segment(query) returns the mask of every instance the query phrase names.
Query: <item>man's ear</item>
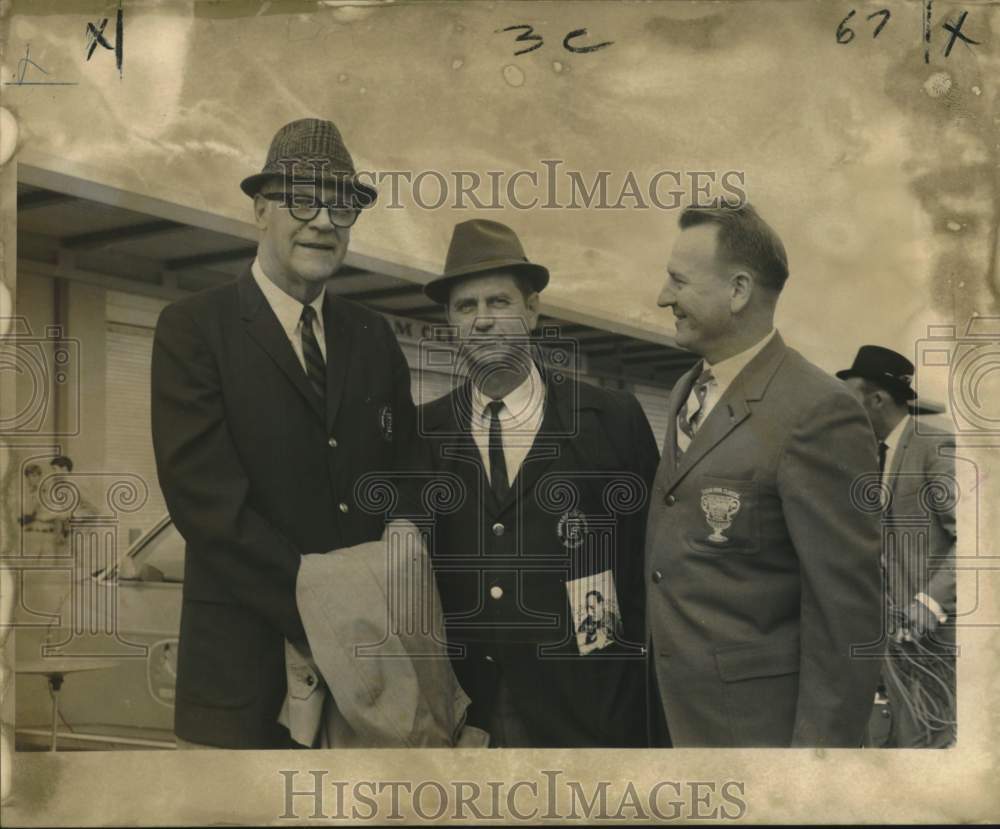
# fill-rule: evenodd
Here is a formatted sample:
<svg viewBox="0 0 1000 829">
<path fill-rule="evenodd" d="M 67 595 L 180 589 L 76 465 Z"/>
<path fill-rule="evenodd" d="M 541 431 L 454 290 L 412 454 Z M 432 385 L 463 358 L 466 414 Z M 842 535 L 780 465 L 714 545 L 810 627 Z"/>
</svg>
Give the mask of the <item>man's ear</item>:
<svg viewBox="0 0 1000 829">
<path fill-rule="evenodd" d="M 259 230 L 266 230 L 267 222 L 267 218 L 268 200 L 258 193 L 254 197 L 254 211 L 255 223 Z"/>
<path fill-rule="evenodd" d="M 533 291 L 525 297 L 525 306 L 528 312 L 526 320 L 529 329 L 529 333 L 537 327 L 539 316 L 540 295 L 537 291 Z"/>
<path fill-rule="evenodd" d="M 733 273 L 730 278 L 732 294 L 730 303 L 731 307 L 731 312 L 735 314 L 743 310 L 749 302 L 753 292 L 754 286 L 754 276 L 750 271 L 744 270 L 740 270 Z"/>
</svg>

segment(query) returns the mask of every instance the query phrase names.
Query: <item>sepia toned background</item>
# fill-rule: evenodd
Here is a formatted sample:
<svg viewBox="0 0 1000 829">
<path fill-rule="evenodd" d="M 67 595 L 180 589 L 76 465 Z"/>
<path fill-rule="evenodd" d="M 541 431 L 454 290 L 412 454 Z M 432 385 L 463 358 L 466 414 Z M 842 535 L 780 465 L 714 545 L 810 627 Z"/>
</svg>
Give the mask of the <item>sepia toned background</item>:
<svg viewBox="0 0 1000 829">
<path fill-rule="evenodd" d="M 65 388 L 38 434 L 9 456 L 4 521 L 9 543 L 18 459 L 62 447 L 91 469 L 149 473 L 137 451 L 115 454 L 119 435 L 143 441 L 146 402 L 137 385 L 113 385 L 114 378 L 142 371 L 143 353 L 128 336 L 150 327 L 164 301 L 199 284 L 196 275 L 167 268 L 141 277 L 130 263 L 150 260 L 150 247 L 75 262 L 47 252 L 48 237 L 80 236 L 51 226 L 60 213 L 24 218 L 17 238 L 15 196 L 64 186 L 102 210 L 129 209 L 251 243 L 250 203 L 237 184 L 260 166 L 274 130 L 295 117 L 331 118 L 340 126 L 358 167 L 374 171 L 537 171 L 552 159 L 590 179 L 607 170 L 612 201 L 630 171 L 643 186 L 660 170 L 742 172 L 744 191 L 786 242 L 792 273 L 779 305 L 778 325 L 788 342 L 828 371 L 846 367 L 861 343 L 885 344 L 917 359 L 929 326 L 952 325 L 962 335 L 970 318 L 1000 315 L 1000 5 L 933 2 L 928 45 L 923 35 L 924 2 L 389 2 L 126 2 L 122 76 L 103 47 L 86 61 L 86 26 L 107 17 L 111 37 L 117 2 L 0 1 L 3 32 L 0 103 L 17 121 L 15 155 L 2 167 L 3 280 L 35 333 L 55 322 L 84 344 L 78 385 Z M 493 774 L 535 774 L 549 763 L 648 781 L 711 775 L 748 780 L 748 820 L 981 820 L 1000 811 L 994 791 L 998 705 L 986 692 L 999 656 L 996 575 L 987 569 L 997 528 L 989 477 L 1000 439 L 987 431 L 964 442 L 961 554 L 983 559 L 969 564 L 960 588 L 972 609 L 962 641 L 959 748 L 945 754 L 713 752 L 595 755 L 437 755 L 421 772 L 442 778 L 473 765 Z M 75 821 L 202 822 L 216 815 L 237 821 L 277 822 L 280 788 L 276 767 L 310 767 L 307 754 L 285 762 L 263 755 L 188 760 L 163 754 L 144 755 L 145 773 L 119 752 L 105 755 L 18 755 L 22 803 L 9 806 L 18 822 Z M 553 278 L 543 297 L 552 316 L 637 342 L 671 346 L 672 315 L 655 305 L 679 212 L 624 201 L 622 209 L 502 209 L 487 214 L 516 228 L 531 258 L 548 266 Z M 417 284 L 440 270 L 453 224 L 476 215 L 472 209 L 389 208 L 384 197 L 352 230 L 353 264 Z M 647 413 L 655 426 L 656 391 L 668 389 L 672 370 L 620 362 L 607 375 L 648 390 Z M 948 374 L 917 369 L 920 394 L 951 413 Z M 166 235 L 152 258 L 160 264 L 189 255 L 188 242 Z M 544 43 L 526 55 L 513 54 L 531 44 L 500 28 L 528 24 Z M 947 29 L 965 11 L 963 31 L 979 44 L 956 43 L 946 58 Z M 122 547 L 163 508 L 152 501 L 140 521 L 123 524 Z M 566 33 L 583 28 L 578 44 L 613 43 L 584 55 L 563 48 Z M 68 85 L 17 85 L 27 48 L 38 67 L 24 76 Z M 25 382 L 0 374 L 7 412 Z M 1000 400 L 997 371 L 977 388 L 983 400 Z M 121 797 L 95 793 L 94 779 L 118 781 Z M 383 755 L 367 754 L 357 767 L 377 771 Z M 412 768 L 405 755 L 393 755 L 397 778 Z M 35 819 L 22 810 L 27 801 L 44 807 Z M 850 38 L 837 27 L 852 10 Z M 66 280 L 99 270 L 108 278 Z M 158 796 L 141 799 L 156 777 Z"/>
</svg>

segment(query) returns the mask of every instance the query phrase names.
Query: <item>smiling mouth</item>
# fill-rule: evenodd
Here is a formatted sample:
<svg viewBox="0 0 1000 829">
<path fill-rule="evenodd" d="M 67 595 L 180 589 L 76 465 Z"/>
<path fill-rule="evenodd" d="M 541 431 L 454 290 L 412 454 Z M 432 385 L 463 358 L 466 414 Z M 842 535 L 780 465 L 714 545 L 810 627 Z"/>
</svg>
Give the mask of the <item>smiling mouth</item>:
<svg viewBox="0 0 1000 829">
<path fill-rule="evenodd" d="M 307 243 L 299 242 L 298 245 L 308 249 L 332 252 L 336 249 L 336 246 L 327 244 L 315 243 Z"/>
</svg>

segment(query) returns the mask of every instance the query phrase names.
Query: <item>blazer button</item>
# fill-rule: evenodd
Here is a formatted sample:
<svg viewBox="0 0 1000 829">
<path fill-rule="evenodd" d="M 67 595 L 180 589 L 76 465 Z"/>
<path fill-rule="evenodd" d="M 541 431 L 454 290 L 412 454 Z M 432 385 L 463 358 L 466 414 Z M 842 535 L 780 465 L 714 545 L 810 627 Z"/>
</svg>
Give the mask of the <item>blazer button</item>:
<svg viewBox="0 0 1000 829">
<path fill-rule="evenodd" d="M 308 675 L 305 680 L 307 685 L 312 687 L 315 683 L 315 679 L 312 675 Z"/>
<path fill-rule="evenodd" d="M 328 441 L 328 445 L 332 448 L 337 448 L 338 444 L 337 440 L 333 437 L 331 436 Z"/>
<path fill-rule="evenodd" d="M 495 661 L 493 657 L 490 655 L 486 655 L 485 657 L 485 661 L 490 662 L 492 662 L 491 663 Z"/>
<path fill-rule="evenodd" d="M 672 506 L 676 503 L 676 499 L 673 494 L 669 494 L 665 497 L 664 502 L 667 507 Z"/>
<path fill-rule="evenodd" d="M 492 531 L 494 535 L 498 536 L 502 536 L 505 531 L 505 527 L 503 523 L 497 521 L 492 527 Z"/>
<path fill-rule="evenodd" d="M 349 508 L 346 502 L 340 502 L 338 507 L 341 512 L 345 514 L 349 512 Z"/>
<path fill-rule="evenodd" d="M 497 585 L 493 585 L 490 589 L 490 595 L 494 600 L 498 600 L 502 598 L 504 592 L 501 586 Z"/>
<path fill-rule="evenodd" d="M 653 583 L 658 583 L 662 580 L 663 576 L 662 572 L 659 570 L 654 570 L 652 574 L 652 579 Z"/>
</svg>

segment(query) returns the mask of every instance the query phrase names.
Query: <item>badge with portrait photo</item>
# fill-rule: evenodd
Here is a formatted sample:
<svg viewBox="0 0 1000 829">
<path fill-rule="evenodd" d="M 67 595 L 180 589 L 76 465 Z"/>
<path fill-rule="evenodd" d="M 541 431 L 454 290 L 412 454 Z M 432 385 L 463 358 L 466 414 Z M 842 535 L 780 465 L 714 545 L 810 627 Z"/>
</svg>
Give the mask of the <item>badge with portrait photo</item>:
<svg viewBox="0 0 1000 829">
<path fill-rule="evenodd" d="M 582 656 L 607 647 L 620 637 L 620 614 L 613 574 L 610 569 L 599 573 L 567 581 L 566 586 L 572 614 L 574 633 L 579 652 Z"/>
</svg>

